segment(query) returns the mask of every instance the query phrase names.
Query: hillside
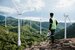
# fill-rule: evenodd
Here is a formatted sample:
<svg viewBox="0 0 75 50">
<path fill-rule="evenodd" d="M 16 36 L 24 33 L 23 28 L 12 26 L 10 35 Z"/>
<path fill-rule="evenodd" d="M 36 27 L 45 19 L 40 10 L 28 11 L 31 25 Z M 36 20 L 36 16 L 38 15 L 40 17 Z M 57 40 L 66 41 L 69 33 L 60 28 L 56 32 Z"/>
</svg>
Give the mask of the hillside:
<svg viewBox="0 0 75 50">
<path fill-rule="evenodd" d="M 18 29 L 14 30 L 14 28 L 10 27 L 6 28 L 2 26 L 0 26 L 0 50 L 11 50 L 9 49 L 13 50 L 17 50 L 18 49 L 17 42 L 18 36 L 16 35 L 18 35 L 16 31 Z M 46 37 L 45 37 L 44 33 L 43 35 L 38 34 L 40 33 L 36 31 L 38 30 L 33 29 L 35 28 L 30 28 L 27 24 L 26 26 L 22 26 L 24 27 L 20 29 L 22 29 L 21 35 L 21 39 L 22 45 L 20 49 L 21 50 L 22 50 L 26 47 L 28 47 L 35 44 L 39 44 L 39 42 L 44 41 Z M 25 28 L 25 29 L 24 30 L 24 28 Z"/>
<path fill-rule="evenodd" d="M 75 31 L 75 23 L 74 23 L 68 27 L 67 28 L 67 38 L 75 38 L 75 33 L 74 35 Z M 56 37 L 60 38 L 64 38 L 64 29 L 60 30 L 60 31 L 56 33 Z"/>
<path fill-rule="evenodd" d="M 17 35 L 18 31 L 16 30 L 18 30 L 17 25 L 17 19 L 10 17 L 7 18 L 7 27 L 4 27 L 4 21 L 5 17 L 4 16 L 0 16 L 0 50 L 18 50 L 18 45 L 17 46 L 18 37 L 18 33 Z M 38 30 L 34 28 L 29 26 L 29 24 L 24 24 L 26 25 L 21 25 L 21 40 L 22 44 L 20 48 L 19 49 L 20 50 L 22 50 L 27 47 L 31 47 L 31 45 L 35 45 L 40 43 L 40 42 L 45 40 L 46 39 L 46 35 L 45 37 L 46 33 L 45 35 L 44 33 L 40 35 L 39 31 Z"/>
<path fill-rule="evenodd" d="M 40 23 L 35 21 L 31 21 L 31 28 L 30 25 L 30 21 L 28 20 L 21 20 L 21 39 L 22 45 L 20 49 L 21 50 L 22 50 L 26 47 L 31 47 L 31 45 L 36 45 L 43 41 L 44 41 L 48 38 L 46 36 L 49 25 L 49 23 L 47 22 L 42 22 L 42 33 L 41 35 L 39 31 L 40 27 L 40 25 L 39 27 Z M 4 27 L 5 17 L 1 15 L 0 16 L 0 50 L 11 50 L 9 49 L 13 50 L 17 50 L 18 48 L 17 44 L 17 40 L 18 36 L 17 37 L 18 29 L 18 25 L 17 27 L 18 21 L 18 20 L 12 17 L 7 17 L 7 27 Z M 59 38 L 63 38 L 64 34 L 64 23 L 59 23 L 56 31 L 56 37 Z M 67 27 L 68 34 L 68 37 L 75 37 L 75 33 L 74 35 L 75 29 L 75 24 L 72 24 L 71 27 L 69 23 L 67 23 L 68 27 L 67 25 L 68 29 Z"/>
<path fill-rule="evenodd" d="M 11 26 L 17 26 L 18 20 L 12 17 L 7 17 L 7 25 L 9 26 L 13 25 Z M 32 21 L 31 22 L 31 27 L 33 27 L 33 28 L 38 30 L 39 32 L 40 26 L 40 22 Z M 42 22 L 42 28 L 43 32 L 45 29 L 47 31 L 49 26 L 49 22 Z M 64 23 L 59 23 L 57 27 L 57 31 L 56 29 L 57 33 L 58 31 L 64 28 Z M 6 18 L 2 15 L 0 15 L 0 25 L 4 25 L 5 19 Z M 27 24 L 30 25 L 30 21 L 26 20 L 21 20 L 21 26 L 23 26 Z M 67 27 L 71 24 L 67 23 L 68 26 Z"/>
<path fill-rule="evenodd" d="M 5 16 L 0 15 L 0 25 L 4 25 L 5 19 L 4 21 L 5 17 Z"/>
<path fill-rule="evenodd" d="M 12 32 L 7 33 L 7 28 L 0 26 L 0 50 L 6 50 L 10 49 L 14 50 L 17 46 L 17 34 Z"/>
<path fill-rule="evenodd" d="M 16 25 L 16 28 L 18 24 L 18 20 L 12 17 L 7 17 L 6 20 L 7 18 L 6 22 L 7 26 L 14 26 L 15 27 Z M 31 22 L 31 27 L 32 27 L 37 30 L 40 31 L 40 22 L 32 21 Z M 30 25 L 30 21 L 28 20 L 20 20 L 21 26 Z M 0 18 L 0 25 L 3 25 L 1 26 L 5 25 L 5 16 L 1 15 L 0 16 L 1 20 Z M 43 27 L 43 24 L 42 26 L 42 31 L 46 31 L 47 28 Z"/>
</svg>

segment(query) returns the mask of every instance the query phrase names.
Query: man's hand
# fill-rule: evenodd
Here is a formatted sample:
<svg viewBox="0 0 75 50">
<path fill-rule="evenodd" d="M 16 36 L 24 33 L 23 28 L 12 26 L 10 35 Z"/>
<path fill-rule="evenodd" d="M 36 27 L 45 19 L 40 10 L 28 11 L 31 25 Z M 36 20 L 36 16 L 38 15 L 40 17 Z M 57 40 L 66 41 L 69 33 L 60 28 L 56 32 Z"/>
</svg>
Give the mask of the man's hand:
<svg viewBox="0 0 75 50">
<path fill-rule="evenodd" d="M 49 29 L 48 32 L 51 32 Z"/>
<path fill-rule="evenodd" d="M 47 36 L 50 37 L 51 33 L 51 31 L 49 29 L 48 32 Z"/>
</svg>

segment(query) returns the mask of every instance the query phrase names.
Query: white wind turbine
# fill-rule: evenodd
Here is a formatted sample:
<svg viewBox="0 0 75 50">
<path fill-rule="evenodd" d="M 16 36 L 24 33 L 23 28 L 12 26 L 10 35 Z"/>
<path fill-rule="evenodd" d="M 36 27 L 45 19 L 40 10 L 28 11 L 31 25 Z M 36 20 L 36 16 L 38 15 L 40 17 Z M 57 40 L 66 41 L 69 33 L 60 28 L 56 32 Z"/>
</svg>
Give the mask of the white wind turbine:
<svg viewBox="0 0 75 50">
<path fill-rule="evenodd" d="M 41 21 L 42 19 L 40 17 L 40 35 L 42 32 L 42 25 Z"/>
<path fill-rule="evenodd" d="M 21 32 L 20 27 L 20 19 L 18 18 L 18 46 L 21 46 L 21 41 L 20 36 Z M 16 2 L 15 4 L 13 0 L 12 1 L 13 5 L 14 5 L 17 12 L 18 13 L 18 17 L 21 16 L 22 14 L 23 13 L 19 12 L 19 8 L 17 7 Z"/>
<path fill-rule="evenodd" d="M 69 17 L 68 18 L 69 15 L 64 14 L 65 19 L 64 23 L 65 21 L 65 33 L 64 31 L 65 35 L 64 33 L 64 39 L 67 39 L 67 18 L 70 22 L 72 26 L 72 23 Z"/>
<path fill-rule="evenodd" d="M 5 23 L 4 21 L 4 26 L 7 27 L 7 23 L 6 20 L 7 22 L 7 17 L 6 13 L 2 12 L 1 11 L 0 15 L 4 15 L 5 19 L 4 18 Z"/>
</svg>

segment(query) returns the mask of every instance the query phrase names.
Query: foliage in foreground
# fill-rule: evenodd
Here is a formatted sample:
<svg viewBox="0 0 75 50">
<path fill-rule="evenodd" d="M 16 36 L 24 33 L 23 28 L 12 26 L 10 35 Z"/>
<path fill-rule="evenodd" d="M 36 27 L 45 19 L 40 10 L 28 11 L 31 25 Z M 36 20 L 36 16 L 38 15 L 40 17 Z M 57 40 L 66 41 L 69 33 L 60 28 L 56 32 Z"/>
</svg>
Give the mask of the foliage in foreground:
<svg viewBox="0 0 75 50">
<path fill-rule="evenodd" d="M 36 44 L 40 44 L 38 43 L 45 40 L 45 34 L 41 35 L 40 35 L 38 31 L 36 33 L 36 30 L 32 28 L 28 27 L 30 26 L 25 26 L 22 28 L 20 29 L 22 30 L 21 35 L 21 41 L 22 43 L 20 47 L 18 47 L 17 40 L 18 42 L 17 38 L 18 40 L 18 36 L 17 32 L 13 32 L 13 28 L 7 27 L 9 28 L 6 28 L 2 26 L 0 26 L 0 50 L 22 50 L 27 47 L 30 47 L 36 43 Z M 24 29 L 25 28 L 27 29 Z M 17 30 L 17 29 L 16 28 L 16 30 Z M 31 33 L 31 31 L 32 31 L 32 32 Z"/>
</svg>

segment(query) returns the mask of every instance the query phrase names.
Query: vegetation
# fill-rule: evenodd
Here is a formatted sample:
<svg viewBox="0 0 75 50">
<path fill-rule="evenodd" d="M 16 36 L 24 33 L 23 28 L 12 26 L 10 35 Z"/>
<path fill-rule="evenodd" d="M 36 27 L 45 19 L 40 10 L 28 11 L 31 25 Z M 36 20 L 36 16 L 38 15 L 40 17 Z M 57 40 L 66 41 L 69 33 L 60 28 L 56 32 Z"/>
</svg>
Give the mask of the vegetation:
<svg viewBox="0 0 75 50">
<path fill-rule="evenodd" d="M 17 36 L 18 35 L 16 31 L 17 29 L 15 29 L 15 31 L 13 30 L 13 28 L 10 28 L 8 27 L 8 29 L 2 26 L 0 26 L 0 50 L 17 50 L 18 49 L 17 42 L 18 41 L 17 39 L 18 39 L 18 36 Z M 39 42 L 44 41 L 46 37 L 45 37 L 45 34 L 42 34 L 40 35 L 39 31 L 38 31 L 32 28 L 31 28 L 27 25 L 26 26 L 23 26 L 23 28 L 21 27 L 22 32 L 21 32 L 21 42 L 22 42 L 22 46 L 21 47 L 22 50 L 26 47 L 30 47 L 31 45 L 34 45 L 35 41 L 37 45 Z M 25 28 L 25 29 L 24 29 Z"/>
<path fill-rule="evenodd" d="M 18 39 L 18 25 L 17 27 L 18 23 L 18 20 L 14 18 L 10 17 L 7 17 L 7 27 L 4 26 L 5 22 L 4 24 L 5 20 L 5 17 L 1 15 L 0 16 L 0 50 L 22 50 L 27 47 L 31 47 L 32 45 L 36 45 L 43 41 L 45 41 L 47 38 L 46 37 L 49 24 L 48 22 L 42 22 L 42 33 L 41 35 L 39 31 L 40 27 L 39 25 L 41 24 L 39 22 L 31 21 L 31 27 L 30 25 L 30 21 L 26 20 L 21 20 L 21 41 L 22 43 L 20 47 L 19 48 L 17 43 Z M 59 23 L 59 24 L 56 31 L 55 38 L 63 38 L 64 36 L 64 23 Z M 74 35 L 75 31 L 75 24 L 72 24 L 71 27 L 69 23 L 68 22 L 67 32 L 68 38 L 71 37 L 75 37 L 75 33 Z"/>
<path fill-rule="evenodd" d="M 67 27 L 67 38 L 75 38 L 75 23 L 73 23 L 73 24 Z M 58 38 L 64 38 L 64 32 L 65 32 L 63 28 L 61 31 L 60 29 L 60 31 L 56 33 L 55 37 Z"/>
<path fill-rule="evenodd" d="M 12 18 L 8 18 L 7 21 L 7 25 L 9 26 L 5 27 L 4 24 L 4 18 L 5 17 L 1 16 L 0 17 L 1 18 L 3 19 L 0 19 L 0 22 L 3 22 L 1 23 L 0 24 L 0 50 L 22 50 L 26 48 L 27 47 L 31 47 L 32 45 L 36 45 L 40 43 L 40 42 L 45 40 L 46 39 L 46 35 L 45 37 L 46 33 L 42 32 L 42 34 L 40 34 L 38 29 L 35 29 L 35 26 L 34 28 L 29 26 L 29 24 L 27 23 L 24 24 L 26 25 L 21 25 L 21 43 L 22 43 L 20 47 L 19 48 L 17 43 L 18 39 L 18 33 L 17 29 L 18 31 L 17 23 L 17 19 Z M 29 21 L 25 21 L 27 22 Z M 9 21 L 8 22 L 8 20 L 9 20 Z M 16 21 L 16 22 L 15 23 L 15 21 Z M 45 30 L 45 32 L 46 32 L 46 31 Z"/>
</svg>

